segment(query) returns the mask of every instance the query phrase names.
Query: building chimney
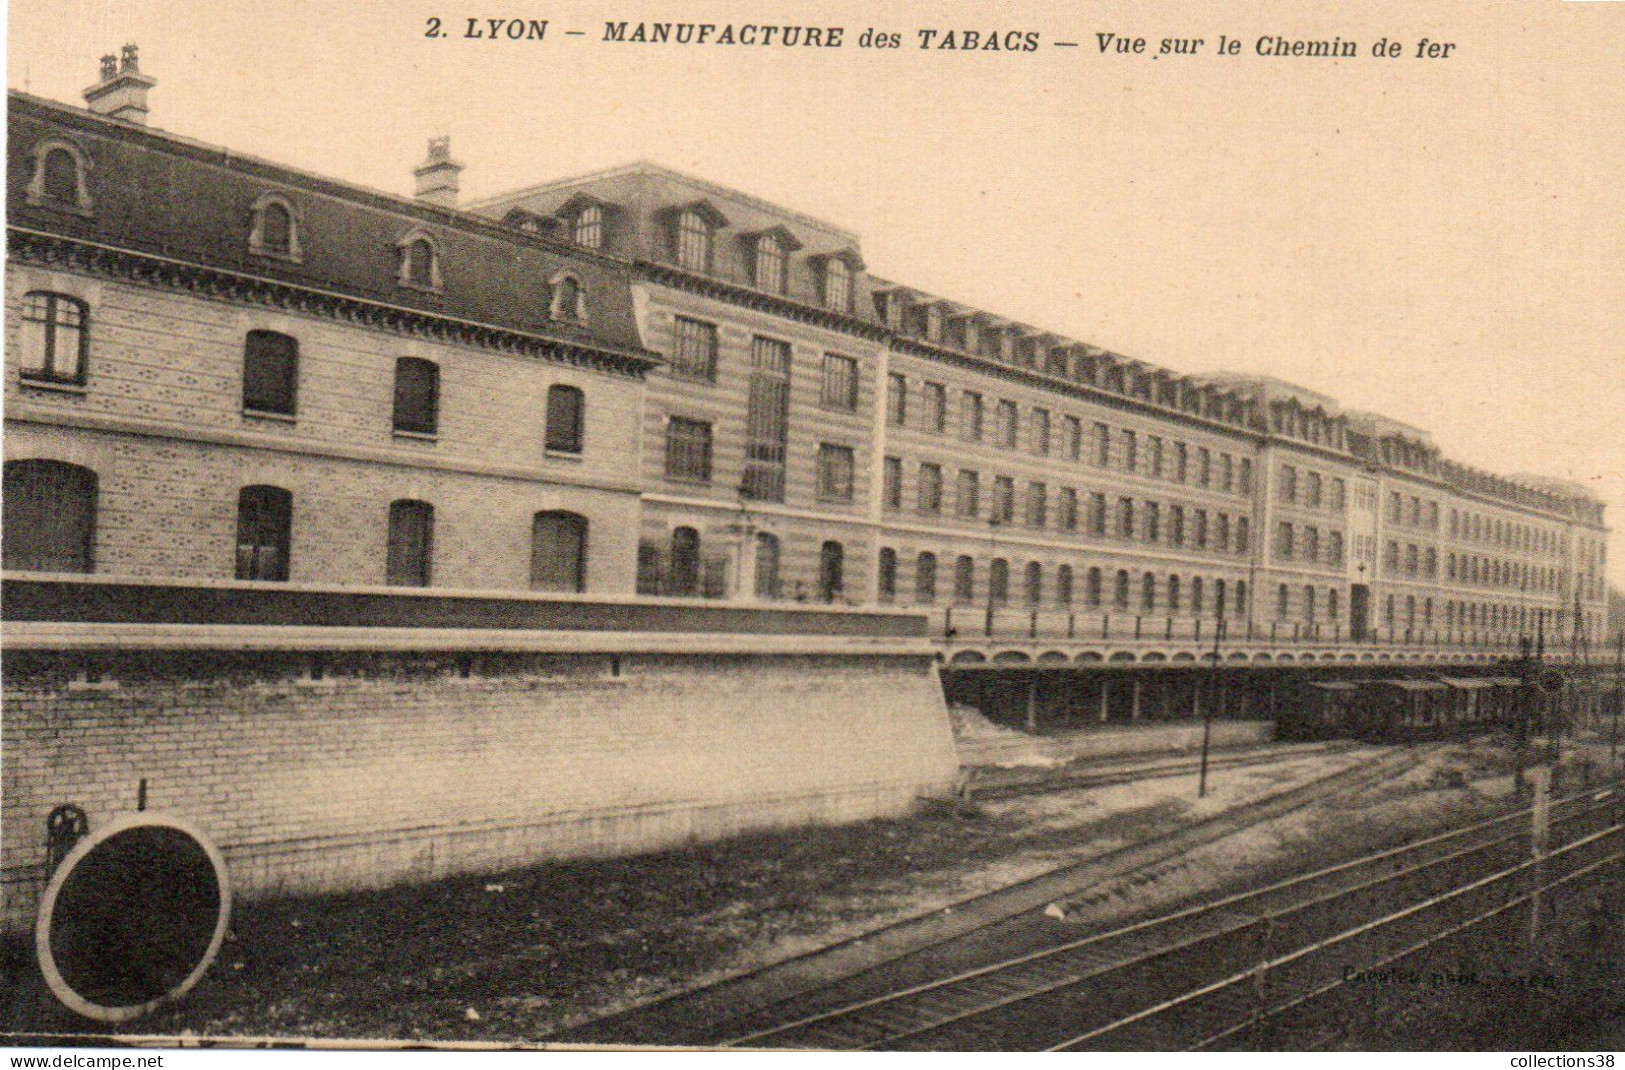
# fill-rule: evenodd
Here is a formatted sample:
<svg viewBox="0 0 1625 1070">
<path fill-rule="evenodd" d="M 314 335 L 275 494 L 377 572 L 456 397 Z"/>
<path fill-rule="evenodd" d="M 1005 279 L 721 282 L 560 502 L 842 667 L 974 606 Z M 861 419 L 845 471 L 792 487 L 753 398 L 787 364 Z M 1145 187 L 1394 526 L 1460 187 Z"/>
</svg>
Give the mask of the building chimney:
<svg viewBox="0 0 1625 1070">
<path fill-rule="evenodd" d="M 134 43 L 124 45 L 119 56 L 109 54 L 101 57 L 100 82 L 84 91 L 84 98 L 90 110 L 94 113 L 137 124 L 145 125 L 148 112 L 147 93 L 156 84 L 155 79 L 141 74 L 138 65 L 138 48 Z"/>
<path fill-rule="evenodd" d="M 427 160 L 414 170 L 416 185 L 415 198 L 444 208 L 456 208 L 459 192 L 459 176 L 465 166 L 451 159 L 448 135 L 429 139 Z"/>
</svg>

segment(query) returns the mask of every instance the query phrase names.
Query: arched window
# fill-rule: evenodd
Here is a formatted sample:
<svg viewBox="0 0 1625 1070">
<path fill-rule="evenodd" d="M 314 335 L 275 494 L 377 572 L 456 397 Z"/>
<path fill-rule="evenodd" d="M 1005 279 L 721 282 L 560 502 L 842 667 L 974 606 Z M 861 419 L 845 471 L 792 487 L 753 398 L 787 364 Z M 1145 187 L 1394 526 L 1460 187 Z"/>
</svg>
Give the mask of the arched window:
<svg viewBox="0 0 1625 1070">
<path fill-rule="evenodd" d="M 298 376 L 298 342 L 290 336 L 266 330 L 249 331 L 245 344 L 242 405 L 246 412 L 293 416 L 296 412 Z"/>
<path fill-rule="evenodd" d="M 433 361 L 419 358 L 398 358 L 396 363 L 393 412 L 393 429 L 398 432 L 431 436 L 437 434 L 438 420 L 439 368 Z"/>
<path fill-rule="evenodd" d="M 842 597 L 844 592 L 844 548 L 841 543 L 834 541 L 826 541 L 821 545 L 818 591 L 819 601 L 832 602 Z"/>
<path fill-rule="evenodd" d="M 1170 615 L 1178 613 L 1180 609 L 1181 589 L 1181 581 L 1179 575 L 1170 575 L 1168 582 L 1167 603 L 1167 608 Z"/>
<path fill-rule="evenodd" d="M 574 275 L 566 273 L 555 277 L 551 284 L 552 294 L 550 314 L 553 318 L 578 322 L 586 319 L 586 311 L 583 290 L 579 281 Z"/>
<path fill-rule="evenodd" d="M 764 233 L 757 238 L 755 246 L 754 281 L 756 288 L 780 294 L 785 291 L 787 275 L 787 258 L 785 248 L 780 238 L 775 233 Z"/>
<path fill-rule="evenodd" d="M 548 452 L 579 454 L 583 451 L 584 425 L 584 396 L 581 390 L 573 386 L 556 384 L 549 387 L 547 401 L 545 447 Z"/>
<path fill-rule="evenodd" d="M 917 558 L 915 578 L 915 601 L 919 604 L 930 604 L 936 600 L 936 582 L 937 560 L 935 554 L 928 552 L 921 552 Z"/>
<path fill-rule="evenodd" d="M 892 602 L 896 597 L 897 559 L 895 550 L 883 547 L 878 554 L 877 583 L 878 599 L 883 602 Z"/>
<path fill-rule="evenodd" d="M 89 169 L 89 160 L 78 147 L 65 141 L 47 140 L 36 145 L 33 151 L 34 172 L 26 193 L 30 204 L 87 214 L 93 209 L 88 189 L 87 173 Z"/>
<path fill-rule="evenodd" d="M 1102 601 L 1102 571 L 1097 567 L 1089 569 L 1086 575 L 1086 603 L 1091 608 L 1100 608 Z"/>
<path fill-rule="evenodd" d="M 21 318 L 22 327 L 19 338 L 19 373 L 24 379 L 81 385 L 85 382 L 88 346 L 88 308 L 84 303 L 68 295 L 46 291 L 31 291 L 25 295 Z"/>
<path fill-rule="evenodd" d="M 700 537 L 695 528 L 683 526 L 673 529 L 671 536 L 669 582 L 668 594 L 685 597 L 698 595 L 700 590 Z"/>
<path fill-rule="evenodd" d="M 6 570 L 87 573 L 93 571 L 98 482 L 95 471 L 56 460 L 31 460 L 8 461 L 4 466 L 1 526 L 3 530 L 0 557 Z"/>
<path fill-rule="evenodd" d="M 712 263 L 713 229 L 709 220 L 695 207 L 683 211 L 679 217 L 677 229 L 677 258 L 679 266 L 693 271 L 710 272 Z"/>
<path fill-rule="evenodd" d="M 1027 604 L 1031 606 L 1039 606 L 1042 602 L 1043 585 L 1042 568 L 1041 563 L 1035 561 L 1027 563 L 1025 576 L 1026 598 Z"/>
<path fill-rule="evenodd" d="M 1127 570 L 1119 570 L 1116 575 L 1114 604 L 1117 608 L 1126 610 L 1129 606 L 1130 596 L 1130 579 Z"/>
<path fill-rule="evenodd" d="M 1070 607 L 1073 601 L 1074 574 L 1071 565 L 1060 565 L 1057 571 L 1056 582 L 1056 604 L 1061 607 Z"/>
<path fill-rule="evenodd" d="M 289 574 L 292 494 L 284 488 L 265 485 L 243 487 L 239 492 L 235 574 L 238 580 L 287 581 Z"/>
<path fill-rule="evenodd" d="M 249 238 L 249 251 L 254 254 L 296 260 L 301 257 L 298 217 L 291 203 L 278 194 L 263 194 L 251 208 L 251 222 Z"/>
<path fill-rule="evenodd" d="M 996 558 L 991 561 L 989 580 L 989 599 L 991 605 L 1002 605 L 1008 602 L 1009 570 L 1008 562 L 1001 558 Z"/>
<path fill-rule="evenodd" d="M 824 303 L 827 308 L 843 312 L 850 311 L 852 303 L 852 286 L 851 269 L 844 259 L 837 257 L 832 257 L 825 261 L 824 274 Z"/>
<path fill-rule="evenodd" d="M 426 502 L 402 499 L 392 502 L 389 509 L 386 572 L 386 585 L 424 587 L 430 586 L 434 512 L 433 506 Z"/>
<path fill-rule="evenodd" d="M 400 260 L 397 280 L 403 285 L 421 289 L 439 290 L 442 285 L 441 264 L 437 245 L 432 237 L 421 231 L 414 231 L 399 243 L 398 247 Z"/>
<path fill-rule="evenodd" d="M 1204 604 L 1203 578 L 1194 576 L 1191 583 L 1191 613 L 1198 616 L 1203 612 Z"/>
<path fill-rule="evenodd" d="M 961 555 L 955 560 L 954 597 L 957 602 L 968 603 L 975 601 L 974 578 L 974 565 L 973 558 L 967 555 Z"/>
<path fill-rule="evenodd" d="M 1150 612 L 1155 609 L 1156 599 L 1156 587 L 1154 574 L 1147 572 L 1142 575 L 1141 592 L 1141 609 L 1146 612 Z"/>
<path fill-rule="evenodd" d="M 534 514 L 532 530 L 531 589 L 572 592 L 584 591 L 586 586 L 586 562 L 588 521 L 580 515 L 564 511 L 545 511 Z"/>
</svg>

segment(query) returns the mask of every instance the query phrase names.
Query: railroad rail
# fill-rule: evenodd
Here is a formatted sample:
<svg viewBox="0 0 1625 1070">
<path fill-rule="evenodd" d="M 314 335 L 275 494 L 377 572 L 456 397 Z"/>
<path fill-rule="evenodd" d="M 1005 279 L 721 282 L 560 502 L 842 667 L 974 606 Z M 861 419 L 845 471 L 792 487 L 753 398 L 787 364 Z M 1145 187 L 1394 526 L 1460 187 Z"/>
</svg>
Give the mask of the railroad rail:
<svg viewBox="0 0 1625 1070">
<path fill-rule="evenodd" d="M 1424 840 L 1108 932 L 1097 933 L 844 1005 L 828 1007 L 724 1039 L 727 1045 L 833 1049 L 978 1050 L 1168 1049 L 1220 1045 L 1281 1011 L 1334 990 L 1343 983 L 1342 965 L 1353 962 L 1372 970 L 1520 905 L 1538 891 L 1557 887 L 1625 857 L 1625 796 L 1612 787 L 1556 800 L 1551 809 L 1554 850 L 1539 864 L 1529 860 L 1528 810 L 1518 810 Z"/>
<path fill-rule="evenodd" d="M 1444 744 L 1424 744 L 1393 750 L 1366 764 L 1355 765 L 1224 812 L 1153 841 L 1118 848 L 783 961 L 564 1030 L 550 1039 L 573 1043 L 717 1045 L 753 1032 L 760 1022 L 781 1022 L 800 1016 L 791 1009 L 839 991 L 854 978 L 869 977 L 894 966 L 899 960 L 920 956 L 1023 918 L 1039 916 L 1050 903 L 1080 895 L 1107 882 L 1149 869 L 1235 833 L 1326 800 L 1352 794 L 1408 772 Z"/>
<path fill-rule="evenodd" d="M 1132 782 L 1198 774 L 1201 765 L 1200 759 L 1181 756 L 1166 756 L 1127 761 L 1070 762 L 1053 766 L 1004 770 L 992 774 L 980 769 L 970 783 L 968 793 L 978 801 L 1003 799 L 1044 792 L 1083 790 Z M 1357 744 L 1345 740 L 1320 744 L 1273 745 L 1239 751 L 1215 751 L 1207 762 L 1210 772 L 1289 762 L 1313 757 L 1340 754 L 1356 749 Z"/>
</svg>

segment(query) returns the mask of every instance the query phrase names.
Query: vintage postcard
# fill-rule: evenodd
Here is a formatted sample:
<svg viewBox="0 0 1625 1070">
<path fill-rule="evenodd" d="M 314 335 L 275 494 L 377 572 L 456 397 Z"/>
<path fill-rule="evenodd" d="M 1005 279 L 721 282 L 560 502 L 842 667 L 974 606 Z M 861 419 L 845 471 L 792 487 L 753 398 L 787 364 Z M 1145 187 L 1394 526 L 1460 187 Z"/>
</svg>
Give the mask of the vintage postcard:
<svg viewBox="0 0 1625 1070">
<path fill-rule="evenodd" d="M 1625 2 L 1492 3 L 645 3 L 33 0 L 8 13 L 0 870 L 0 1042 L 16 1046 L 790 1049 L 920 1051 L 1494 1050 L 1536 1066 L 1606 1067 L 1625 1042 L 1625 559 L 1614 536 L 1625 492 Z"/>
</svg>

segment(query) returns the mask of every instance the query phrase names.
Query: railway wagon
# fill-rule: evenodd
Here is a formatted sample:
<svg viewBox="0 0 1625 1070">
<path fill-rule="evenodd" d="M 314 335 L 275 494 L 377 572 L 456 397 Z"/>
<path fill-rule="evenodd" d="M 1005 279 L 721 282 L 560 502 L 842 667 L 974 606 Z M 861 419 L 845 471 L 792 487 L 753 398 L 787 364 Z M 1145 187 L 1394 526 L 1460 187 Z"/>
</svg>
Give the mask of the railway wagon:
<svg viewBox="0 0 1625 1070">
<path fill-rule="evenodd" d="M 1472 733 L 1511 722 L 1521 681 L 1514 677 L 1436 677 L 1310 680 L 1300 683 L 1276 725 L 1279 738 L 1307 740 L 1349 737 L 1380 741 L 1397 741 L 1438 738 Z"/>
</svg>

